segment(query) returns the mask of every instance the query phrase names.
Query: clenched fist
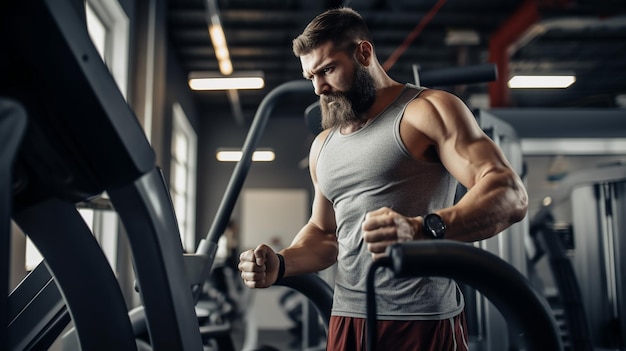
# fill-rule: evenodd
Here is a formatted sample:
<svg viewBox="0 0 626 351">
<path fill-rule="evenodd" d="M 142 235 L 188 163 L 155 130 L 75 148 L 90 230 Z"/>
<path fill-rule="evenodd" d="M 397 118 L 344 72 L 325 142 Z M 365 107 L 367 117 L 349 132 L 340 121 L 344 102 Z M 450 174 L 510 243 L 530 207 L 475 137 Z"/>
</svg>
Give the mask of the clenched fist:
<svg viewBox="0 0 626 351">
<path fill-rule="evenodd" d="M 368 249 L 372 254 L 373 258 L 377 259 L 385 255 L 387 247 L 398 242 L 404 242 L 418 239 L 419 229 L 422 225 L 417 218 L 406 217 L 398 213 L 387 207 L 384 207 L 377 210 L 367 213 L 364 221 L 362 225 L 363 236 L 364 240 L 367 244 Z"/>
<path fill-rule="evenodd" d="M 245 285 L 251 288 L 266 288 L 272 285 L 277 279 L 279 267 L 279 260 L 272 248 L 264 244 L 260 244 L 255 250 L 248 250 L 241 253 L 238 268 L 241 272 L 241 277 Z"/>
</svg>

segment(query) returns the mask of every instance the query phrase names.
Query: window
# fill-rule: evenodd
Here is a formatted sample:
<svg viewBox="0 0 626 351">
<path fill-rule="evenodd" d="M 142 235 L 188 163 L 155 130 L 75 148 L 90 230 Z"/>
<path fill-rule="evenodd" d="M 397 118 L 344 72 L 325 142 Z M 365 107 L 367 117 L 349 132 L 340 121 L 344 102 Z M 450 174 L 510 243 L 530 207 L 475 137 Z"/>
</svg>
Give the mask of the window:
<svg viewBox="0 0 626 351">
<path fill-rule="evenodd" d="M 87 22 L 87 29 L 90 37 L 101 57 L 111 72 L 123 96 L 127 97 L 128 67 L 129 25 L 129 19 L 117 0 L 88 0 L 84 3 Z M 113 210 L 97 210 L 81 208 L 79 212 L 98 240 L 114 271 L 116 267 L 117 256 L 118 216 Z M 26 270 L 30 271 L 36 267 L 42 259 L 41 254 L 28 238 L 26 246 Z"/>
<path fill-rule="evenodd" d="M 180 104 L 176 103 L 173 106 L 173 122 L 171 152 L 170 189 L 172 200 L 177 218 L 182 244 L 186 251 L 192 251 L 195 244 L 195 228 L 196 172 L 197 136 Z"/>
<path fill-rule="evenodd" d="M 103 61 L 107 62 L 109 60 L 104 56 L 107 52 L 106 48 L 107 44 L 107 29 L 105 24 L 101 18 L 95 13 L 88 1 L 85 5 L 87 26 L 90 37 L 99 54 Z"/>
<path fill-rule="evenodd" d="M 86 14 L 88 31 L 93 43 L 112 74 L 123 96 L 127 98 L 129 43 L 129 19 L 121 6 L 117 0 L 86 0 Z"/>
</svg>

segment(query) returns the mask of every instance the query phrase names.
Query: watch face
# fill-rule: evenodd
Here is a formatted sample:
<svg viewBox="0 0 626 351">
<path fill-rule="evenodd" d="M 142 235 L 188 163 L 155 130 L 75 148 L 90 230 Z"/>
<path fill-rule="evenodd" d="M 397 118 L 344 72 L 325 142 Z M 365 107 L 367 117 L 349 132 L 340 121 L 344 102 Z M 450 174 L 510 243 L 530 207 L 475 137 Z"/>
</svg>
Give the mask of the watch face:
<svg viewBox="0 0 626 351">
<path fill-rule="evenodd" d="M 439 238 L 440 239 L 444 237 L 445 233 L 445 225 L 441 217 L 435 214 L 428 214 L 424 219 L 425 227 L 427 234 L 435 238 Z"/>
</svg>

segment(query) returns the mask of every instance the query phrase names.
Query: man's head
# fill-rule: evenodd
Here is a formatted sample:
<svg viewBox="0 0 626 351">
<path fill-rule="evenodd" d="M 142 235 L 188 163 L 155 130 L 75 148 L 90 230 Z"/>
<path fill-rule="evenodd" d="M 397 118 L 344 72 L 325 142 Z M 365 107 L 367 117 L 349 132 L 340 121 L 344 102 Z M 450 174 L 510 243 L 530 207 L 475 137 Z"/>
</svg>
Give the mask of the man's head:
<svg viewBox="0 0 626 351">
<path fill-rule="evenodd" d="M 376 98 L 376 91 L 372 77 L 364 67 L 356 62 L 352 81 L 348 90 L 344 92 L 331 92 L 320 95 L 320 105 L 322 116 L 322 128 L 325 129 L 333 127 L 344 127 L 354 123 L 358 124 L 364 121 L 365 117 L 364 113 L 371 107 Z"/>
<path fill-rule="evenodd" d="M 312 80 L 317 93 L 320 97 L 320 103 L 322 114 L 322 128 L 339 127 L 361 122 L 365 117 L 365 113 L 372 105 L 376 98 L 376 91 L 373 78 L 366 68 L 371 62 L 373 54 L 373 47 L 370 41 L 370 34 L 364 21 L 359 14 L 348 8 L 343 8 L 327 11 L 316 17 L 293 42 L 294 54 L 300 58 L 303 65 L 303 75 Z"/>
<path fill-rule="evenodd" d="M 329 10 L 319 15 L 310 22 L 304 30 L 297 38 L 293 40 L 293 51 L 297 58 L 306 54 L 324 42 L 331 41 L 335 48 L 344 50 L 351 53 L 354 49 L 357 43 L 364 41 L 372 42 L 370 34 L 366 24 L 362 17 L 355 11 L 349 8 L 342 8 Z"/>
</svg>

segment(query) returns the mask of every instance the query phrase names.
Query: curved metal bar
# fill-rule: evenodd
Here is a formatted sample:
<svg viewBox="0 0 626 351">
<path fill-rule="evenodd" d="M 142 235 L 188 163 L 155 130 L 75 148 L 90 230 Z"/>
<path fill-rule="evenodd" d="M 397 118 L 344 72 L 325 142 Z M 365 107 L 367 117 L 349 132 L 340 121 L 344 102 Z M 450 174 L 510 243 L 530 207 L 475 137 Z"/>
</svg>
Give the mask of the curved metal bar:
<svg viewBox="0 0 626 351">
<path fill-rule="evenodd" d="M 377 326 L 376 322 L 377 318 L 376 314 L 377 308 L 375 290 L 375 278 L 377 270 L 382 267 L 391 267 L 391 262 L 388 257 L 384 257 L 373 262 L 369 268 L 366 280 L 366 287 L 367 291 L 366 298 L 366 314 L 367 318 L 366 323 L 367 332 L 366 341 L 366 350 L 373 351 L 376 349 L 375 337 L 377 334 Z"/>
<path fill-rule="evenodd" d="M 252 162 L 252 155 L 257 146 L 264 131 L 270 115 L 278 99 L 288 93 L 313 92 L 313 87 L 309 81 L 303 80 L 297 80 L 284 83 L 275 88 L 266 95 L 259 106 L 243 145 L 241 158 L 234 170 L 222 199 L 215 218 L 207 235 L 202 241 L 195 252 L 198 254 L 203 254 L 208 256 L 208 265 L 209 269 L 213 264 L 219 238 L 226 228 Z"/>
<path fill-rule="evenodd" d="M 504 260 L 489 252 L 464 243 L 446 240 L 428 241 L 411 242 L 393 245 L 388 250 L 392 268 L 396 276 L 436 276 L 447 277 L 467 284 L 478 290 L 492 302 L 515 330 L 523 333 L 529 350 L 563 350 L 556 322 L 545 299 L 531 287 L 527 279 L 518 271 Z M 368 311 L 368 315 L 376 311 Z"/>
<path fill-rule="evenodd" d="M 127 308 L 117 281 L 108 261 L 92 233 L 73 204 L 56 199 L 50 199 L 22 209 L 14 213 L 13 219 L 32 240 L 40 250 L 66 304 L 77 331 L 79 344 L 82 350 L 136 350 L 133 330 L 127 315 Z M 23 342 L 40 342 L 29 335 Z M 15 345 L 25 347 L 30 350 L 29 345 Z"/>
<path fill-rule="evenodd" d="M 326 331 L 328 332 L 328 324 L 330 319 L 333 296 L 333 289 L 329 284 L 317 275 L 310 273 L 301 275 L 286 277 L 281 280 L 277 285 L 288 287 L 293 289 L 307 297 L 313 304 L 322 317 Z"/>
<path fill-rule="evenodd" d="M 570 257 L 567 256 L 563 244 L 555 233 L 547 228 L 538 228 L 532 236 L 535 242 L 547 253 L 551 272 L 563 303 L 565 316 L 570 336 L 570 342 L 572 351 L 593 351 L 594 348 L 587 319 L 586 313 L 584 308 L 582 295 Z"/>
</svg>

